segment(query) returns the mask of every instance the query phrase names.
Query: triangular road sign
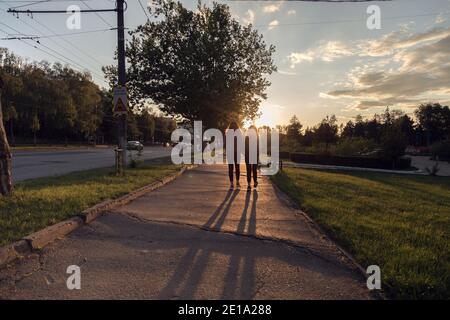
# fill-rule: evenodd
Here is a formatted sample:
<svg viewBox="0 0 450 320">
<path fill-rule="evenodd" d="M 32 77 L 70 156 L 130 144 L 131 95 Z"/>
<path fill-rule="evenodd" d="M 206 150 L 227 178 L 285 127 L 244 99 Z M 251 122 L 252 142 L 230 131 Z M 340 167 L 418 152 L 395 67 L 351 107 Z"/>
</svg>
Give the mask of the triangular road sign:
<svg viewBox="0 0 450 320">
<path fill-rule="evenodd" d="M 126 108 L 123 102 L 122 103 L 122 99 L 119 97 L 116 104 L 115 111 L 116 112 L 126 112 Z"/>
<path fill-rule="evenodd" d="M 113 109 L 114 115 L 127 114 L 127 91 L 125 87 L 119 87 L 114 89 Z"/>
</svg>

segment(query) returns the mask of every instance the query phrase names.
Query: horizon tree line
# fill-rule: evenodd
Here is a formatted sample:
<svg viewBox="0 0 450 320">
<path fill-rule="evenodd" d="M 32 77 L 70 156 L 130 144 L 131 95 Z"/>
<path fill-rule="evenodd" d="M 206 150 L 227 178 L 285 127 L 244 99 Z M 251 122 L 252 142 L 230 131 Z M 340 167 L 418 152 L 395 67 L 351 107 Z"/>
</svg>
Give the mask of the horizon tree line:
<svg viewBox="0 0 450 320">
<path fill-rule="evenodd" d="M 84 142 L 101 143 L 116 143 L 116 120 L 113 115 L 112 108 L 112 94 L 110 90 L 102 89 L 92 81 L 91 77 L 88 73 L 76 71 L 68 66 L 57 63 L 51 64 L 45 61 L 37 62 L 27 62 L 5 48 L 0 48 L 0 75 L 4 82 L 1 98 L 4 124 L 10 144 L 43 142 L 52 143 Z M 175 128 L 176 124 L 174 120 L 157 114 L 149 108 L 143 108 L 139 110 L 131 110 L 128 119 L 129 138 L 146 142 L 165 142 L 169 140 L 171 131 Z"/>
<path fill-rule="evenodd" d="M 356 115 L 355 120 L 351 120 L 344 124 L 338 125 L 335 115 L 327 116 L 317 125 L 303 130 L 303 126 L 296 115 L 291 118 L 288 125 L 278 127 L 281 133 L 280 145 L 286 149 L 298 149 L 324 144 L 327 152 L 330 145 L 349 143 L 353 142 L 366 145 L 373 149 L 377 147 L 388 149 L 401 148 L 396 152 L 400 153 L 408 146 L 446 148 L 450 149 L 450 108 L 437 103 L 426 103 L 418 106 L 414 111 L 414 119 L 400 110 L 386 108 L 383 114 L 374 114 L 372 118 L 364 119 L 362 115 Z"/>
</svg>

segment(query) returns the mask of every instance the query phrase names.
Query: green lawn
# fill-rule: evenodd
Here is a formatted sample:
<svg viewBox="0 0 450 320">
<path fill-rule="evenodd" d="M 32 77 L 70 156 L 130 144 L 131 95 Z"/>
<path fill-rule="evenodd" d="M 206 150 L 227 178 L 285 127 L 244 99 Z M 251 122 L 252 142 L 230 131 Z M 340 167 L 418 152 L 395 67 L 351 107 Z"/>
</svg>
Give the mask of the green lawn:
<svg viewBox="0 0 450 320">
<path fill-rule="evenodd" d="M 0 246 L 19 239 L 26 235 L 77 214 L 87 208 L 108 198 L 115 198 L 153 182 L 158 179 L 178 171 L 181 166 L 167 165 L 152 165 L 128 170 L 124 176 L 119 177 L 114 174 L 111 168 L 98 169 L 73 173 L 57 177 L 43 178 L 21 182 L 16 185 L 14 196 L 10 198 L 0 198 Z"/>
<path fill-rule="evenodd" d="M 374 264 L 380 266 L 382 274 L 382 286 L 389 297 L 400 299 L 411 298 L 415 299 L 450 298 L 450 178 L 440 177 L 399 175 L 379 173 L 355 172 L 336 172 L 286 168 L 283 172 L 273 177 L 273 181 L 290 196 L 341 245 L 352 253 L 358 262 L 364 267 Z"/>
<path fill-rule="evenodd" d="M 23 151 L 53 151 L 70 150 L 74 150 L 92 148 L 105 148 L 108 146 L 98 146 L 94 147 L 93 145 L 60 145 L 53 145 L 40 144 L 36 145 L 19 145 L 11 147 L 12 152 Z"/>
</svg>

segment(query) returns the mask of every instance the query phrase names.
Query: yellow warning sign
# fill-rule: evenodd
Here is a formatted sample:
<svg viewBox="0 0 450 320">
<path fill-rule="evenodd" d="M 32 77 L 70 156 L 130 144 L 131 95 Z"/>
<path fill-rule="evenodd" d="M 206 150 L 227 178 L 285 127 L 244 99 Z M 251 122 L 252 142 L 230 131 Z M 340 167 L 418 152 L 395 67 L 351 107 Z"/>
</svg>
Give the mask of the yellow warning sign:
<svg viewBox="0 0 450 320">
<path fill-rule="evenodd" d="M 114 110 L 113 108 L 114 115 L 128 114 L 127 113 L 127 91 L 125 87 L 119 87 L 114 89 L 114 97 L 113 102 Z"/>
<path fill-rule="evenodd" d="M 124 103 L 123 103 L 121 98 L 118 98 L 115 109 L 115 112 L 126 112 L 126 108 Z"/>
</svg>

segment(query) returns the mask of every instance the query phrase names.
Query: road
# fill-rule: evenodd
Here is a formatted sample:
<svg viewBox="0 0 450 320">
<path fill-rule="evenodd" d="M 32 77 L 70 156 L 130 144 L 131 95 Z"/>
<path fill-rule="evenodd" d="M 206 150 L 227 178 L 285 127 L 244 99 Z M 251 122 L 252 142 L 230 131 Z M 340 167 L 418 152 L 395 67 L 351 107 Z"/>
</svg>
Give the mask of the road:
<svg viewBox="0 0 450 320">
<path fill-rule="evenodd" d="M 115 165 L 114 154 L 114 148 L 85 148 L 87 149 L 47 151 L 19 151 L 13 152 L 13 159 L 12 163 L 13 171 L 13 177 L 14 181 L 19 181 L 36 178 L 59 175 L 71 172 L 111 166 Z M 145 160 L 168 156 L 170 155 L 170 148 L 160 147 L 145 147 L 142 158 Z"/>
<path fill-rule="evenodd" d="M 450 163 L 446 161 L 438 161 L 432 160 L 431 161 L 430 156 L 409 156 L 412 160 L 411 166 L 418 168 L 422 172 L 426 174 L 427 174 L 427 172 L 426 168 L 432 169 L 431 168 L 436 164 L 437 164 L 439 169 L 437 173 L 438 176 L 445 176 L 449 177 L 450 175 Z"/>
<path fill-rule="evenodd" d="M 373 298 L 366 286 L 364 277 L 356 271 L 355 267 L 319 229 L 265 178 L 261 178 L 258 190 L 230 190 L 225 166 L 202 166 L 186 173 L 174 181 L 128 204 L 102 216 L 90 224 L 80 228 L 67 237 L 0 271 L 0 299 L 228 299 L 368 299 Z M 68 290 L 66 284 L 68 276 L 66 270 L 71 264 L 81 267 L 81 290 Z"/>
</svg>

